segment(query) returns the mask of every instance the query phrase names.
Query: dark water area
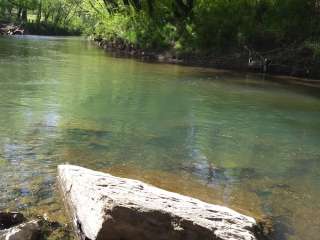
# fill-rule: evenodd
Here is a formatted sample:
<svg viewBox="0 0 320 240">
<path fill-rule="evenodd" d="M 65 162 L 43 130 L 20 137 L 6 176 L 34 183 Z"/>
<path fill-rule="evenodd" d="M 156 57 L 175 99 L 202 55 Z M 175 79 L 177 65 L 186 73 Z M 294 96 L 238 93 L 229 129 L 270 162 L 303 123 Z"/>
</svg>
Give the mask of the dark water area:
<svg viewBox="0 0 320 240">
<path fill-rule="evenodd" d="M 262 76 L 172 65 L 145 63 L 134 60 L 111 57 L 91 43 L 81 38 L 27 37 L 2 37 L 0 41 L 0 210 L 8 209 L 23 211 L 27 213 L 46 214 L 60 221 L 66 221 L 55 183 L 57 165 L 67 162 L 125 177 L 140 179 L 166 189 L 196 197 L 209 202 L 221 204 L 257 217 L 268 216 L 274 220 L 275 240 L 317 240 L 320 232 L 320 102 L 319 89 L 284 84 Z"/>
</svg>

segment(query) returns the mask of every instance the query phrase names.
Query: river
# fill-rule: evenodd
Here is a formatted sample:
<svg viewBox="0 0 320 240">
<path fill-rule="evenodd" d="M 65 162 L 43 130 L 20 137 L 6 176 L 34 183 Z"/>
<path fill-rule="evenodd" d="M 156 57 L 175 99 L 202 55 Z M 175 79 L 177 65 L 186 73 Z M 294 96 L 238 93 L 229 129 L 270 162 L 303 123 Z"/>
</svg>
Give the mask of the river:
<svg viewBox="0 0 320 240">
<path fill-rule="evenodd" d="M 46 214 L 61 221 L 66 221 L 60 199 L 55 186 L 56 165 L 67 162 L 122 176 L 140 179 L 166 189 L 197 197 L 208 202 L 218 203 L 257 217 L 266 216 L 273 218 L 276 240 L 319 240 L 320 226 L 320 96 L 317 89 L 293 86 L 258 75 L 163 64 L 145 63 L 132 59 L 117 58 L 110 56 L 90 42 L 80 38 L 62 38 L 27 36 L 23 37 L 0 37 L 0 210 L 8 209 L 40 214 Z"/>
</svg>

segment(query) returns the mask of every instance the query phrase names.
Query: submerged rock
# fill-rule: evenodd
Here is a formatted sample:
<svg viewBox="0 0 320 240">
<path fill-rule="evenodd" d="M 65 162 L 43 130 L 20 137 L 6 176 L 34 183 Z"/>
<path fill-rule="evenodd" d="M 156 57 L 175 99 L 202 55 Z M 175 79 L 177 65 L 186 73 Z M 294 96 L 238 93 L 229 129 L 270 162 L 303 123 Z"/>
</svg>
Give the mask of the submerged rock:
<svg viewBox="0 0 320 240">
<path fill-rule="evenodd" d="M 3 230 L 0 231 L 0 240 L 36 240 L 40 239 L 41 234 L 41 230 L 39 225 L 38 220 L 33 220 L 28 222 L 19 224 L 19 225 Z"/>
<path fill-rule="evenodd" d="M 73 236 L 75 236 L 71 233 L 71 229 L 68 225 L 59 223 L 59 222 L 49 220 L 45 214 L 43 217 L 39 216 L 34 216 L 34 220 L 27 220 L 22 213 L 14 212 L 0 212 L 0 240 L 35 240 L 42 239 L 40 240 L 48 239 L 46 240 L 55 239 L 74 239 Z"/>
<path fill-rule="evenodd" d="M 139 181 L 118 177 L 72 165 L 59 165 L 58 170 L 58 181 L 79 238 L 83 240 L 116 240 L 120 239 L 125 240 L 209 240 L 252 240 L 259 239 L 259 227 L 255 219 L 241 214 L 228 208 L 203 202 L 196 199 L 160 189 Z"/>
<path fill-rule="evenodd" d="M 16 225 L 22 223 L 25 219 L 23 215 L 23 214 L 16 212 L 0 212 L 0 230 L 6 229 Z"/>
</svg>

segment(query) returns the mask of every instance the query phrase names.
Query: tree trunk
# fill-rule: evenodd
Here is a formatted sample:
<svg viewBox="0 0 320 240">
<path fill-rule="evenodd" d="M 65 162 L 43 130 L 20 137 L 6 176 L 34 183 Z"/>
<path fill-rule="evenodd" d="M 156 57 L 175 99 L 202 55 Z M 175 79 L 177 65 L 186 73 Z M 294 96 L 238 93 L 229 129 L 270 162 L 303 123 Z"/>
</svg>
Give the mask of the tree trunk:
<svg viewBox="0 0 320 240">
<path fill-rule="evenodd" d="M 25 8 L 23 8 L 21 18 L 22 22 L 27 23 L 27 9 Z"/>
<path fill-rule="evenodd" d="M 50 16 L 50 12 L 48 11 L 47 13 L 45 10 L 44 15 L 44 22 L 47 23 Z"/>
<path fill-rule="evenodd" d="M 37 16 L 37 21 L 36 19 L 38 26 L 40 24 L 41 20 L 42 5 L 42 0 L 39 1 Z"/>
<path fill-rule="evenodd" d="M 148 10 L 149 14 L 152 15 L 154 11 L 154 7 L 153 4 L 154 6 L 154 1 L 152 0 L 147 0 Z"/>
<path fill-rule="evenodd" d="M 141 1 L 139 0 L 132 0 L 133 5 L 136 10 L 136 11 L 140 11 L 142 8 Z"/>
<path fill-rule="evenodd" d="M 12 7 L 11 6 L 7 8 L 8 14 L 11 20 L 12 14 Z"/>
<path fill-rule="evenodd" d="M 22 8 L 20 7 L 18 8 L 17 17 L 17 21 L 20 21 L 21 20 L 21 16 Z"/>
</svg>

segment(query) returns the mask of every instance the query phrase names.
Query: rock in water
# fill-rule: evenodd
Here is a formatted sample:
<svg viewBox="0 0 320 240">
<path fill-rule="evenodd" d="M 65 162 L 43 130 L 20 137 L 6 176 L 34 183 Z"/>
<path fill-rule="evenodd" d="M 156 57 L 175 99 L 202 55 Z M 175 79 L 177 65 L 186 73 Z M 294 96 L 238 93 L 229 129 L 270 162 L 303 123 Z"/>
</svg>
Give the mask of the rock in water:
<svg viewBox="0 0 320 240">
<path fill-rule="evenodd" d="M 1 230 L 12 227 L 13 226 L 22 223 L 25 219 L 23 215 L 23 214 L 16 212 L 0 212 L 0 230 Z"/>
<path fill-rule="evenodd" d="M 37 220 L 33 220 L 25 223 L 20 224 L 14 227 L 13 227 L 3 230 L 0 231 L 0 240 L 37 240 L 39 239 L 41 234 L 41 230 Z"/>
<path fill-rule="evenodd" d="M 58 181 L 79 238 L 83 240 L 203 240 L 253 240 L 258 239 L 257 233 L 258 225 L 254 219 L 225 207 L 206 203 L 196 199 L 171 192 L 166 191 L 139 181 L 117 177 L 107 174 L 72 165 L 59 165 L 58 170 Z"/>
</svg>

